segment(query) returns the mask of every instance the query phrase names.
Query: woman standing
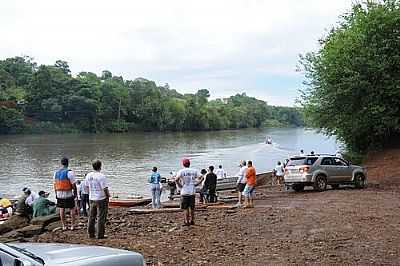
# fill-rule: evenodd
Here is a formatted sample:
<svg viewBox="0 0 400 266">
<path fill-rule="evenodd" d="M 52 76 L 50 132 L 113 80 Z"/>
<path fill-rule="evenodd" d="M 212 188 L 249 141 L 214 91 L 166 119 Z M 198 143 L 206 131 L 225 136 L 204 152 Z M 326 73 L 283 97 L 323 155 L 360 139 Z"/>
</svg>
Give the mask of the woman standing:
<svg viewBox="0 0 400 266">
<path fill-rule="evenodd" d="M 153 167 L 152 172 L 152 173 L 149 178 L 150 187 L 152 196 L 152 207 L 155 208 L 159 208 L 161 207 L 160 200 L 160 181 L 161 177 L 159 173 L 157 171 L 157 167 Z"/>
</svg>

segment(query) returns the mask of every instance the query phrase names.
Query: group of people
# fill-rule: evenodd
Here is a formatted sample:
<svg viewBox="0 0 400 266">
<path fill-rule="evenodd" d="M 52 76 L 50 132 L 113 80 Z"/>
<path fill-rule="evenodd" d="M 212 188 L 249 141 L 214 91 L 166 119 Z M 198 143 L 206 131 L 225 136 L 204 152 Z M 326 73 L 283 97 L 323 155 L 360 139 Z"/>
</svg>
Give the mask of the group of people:
<svg viewBox="0 0 400 266">
<path fill-rule="evenodd" d="M 106 176 L 101 173 L 102 163 L 98 159 L 92 162 L 93 171 L 87 174 L 83 181 L 77 180 L 75 174 L 69 167 L 69 159 L 65 157 L 60 160 L 61 166 L 54 174 L 53 181 L 56 202 L 53 202 L 48 199 L 49 193 L 42 191 L 36 193 L 28 188 L 23 188 L 23 194 L 13 206 L 8 199 L 3 198 L 0 194 L 0 214 L 4 215 L 6 212 L 9 216 L 13 211 L 15 214 L 29 219 L 41 216 L 46 216 L 56 213 L 56 208 L 58 208 L 63 231 L 64 230 L 74 230 L 77 228 L 76 221 L 76 217 L 81 213 L 85 216 L 89 216 L 88 221 L 88 234 L 90 238 L 96 238 L 100 239 L 105 237 L 105 226 L 108 209 L 108 202 L 110 195 L 108 188 L 108 182 Z M 69 226 L 67 225 L 66 214 L 68 210 L 71 218 L 71 222 Z M 87 210 L 87 205 L 89 205 L 89 213 Z"/>
</svg>

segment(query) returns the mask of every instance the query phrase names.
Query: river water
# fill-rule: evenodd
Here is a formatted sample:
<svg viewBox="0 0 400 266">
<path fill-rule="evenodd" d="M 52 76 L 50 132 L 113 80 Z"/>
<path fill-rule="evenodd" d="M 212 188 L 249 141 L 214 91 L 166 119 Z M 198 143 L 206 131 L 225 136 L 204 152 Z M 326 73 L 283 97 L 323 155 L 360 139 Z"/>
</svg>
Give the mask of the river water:
<svg viewBox="0 0 400 266">
<path fill-rule="evenodd" d="M 153 166 L 157 166 L 162 176 L 168 176 L 170 171 L 178 171 L 181 167 L 180 163 L 182 158 L 186 157 L 191 159 L 193 167 L 200 169 L 212 165 L 216 166 L 222 164 L 228 175 L 235 175 L 238 170 L 238 164 L 240 160 L 252 160 L 258 172 L 270 171 L 277 161 L 299 153 L 300 148 L 307 152 L 314 151 L 320 153 L 334 153 L 340 146 L 334 138 L 329 138 L 312 130 L 308 130 L 301 128 L 290 128 L 286 129 L 251 129 L 205 132 L 165 133 L 98 134 L 27 135 L 0 136 L 0 192 L 9 195 L 20 195 L 22 187 L 29 186 L 35 191 L 44 190 L 52 192 L 52 174 L 59 166 L 60 157 L 66 156 L 70 158 L 70 168 L 74 170 L 79 178 L 83 178 L 84 174 L 91 171 L 91 161 L 96 158 L 100 159 L 103 163 L 103 171 L 109 178 L 111 192 L 120 196 L 141 195 L 149 195 L 147 178 Z M 264 142 L 267 135 L 272 137 L 273 144 L 267 146 Z"/>
</svg>

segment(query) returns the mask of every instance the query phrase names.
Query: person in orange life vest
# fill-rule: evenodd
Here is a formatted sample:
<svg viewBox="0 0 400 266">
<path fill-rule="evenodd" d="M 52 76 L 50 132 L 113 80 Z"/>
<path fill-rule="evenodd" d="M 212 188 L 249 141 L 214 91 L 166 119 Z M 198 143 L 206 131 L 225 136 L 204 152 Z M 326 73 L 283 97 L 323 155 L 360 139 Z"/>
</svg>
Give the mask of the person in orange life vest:
<svg viewBox="0 0 400 266">
<path fill-rule="evenodd" d="M 75 229 L 75 219 L 76 211 L 75 200 L 77 193 L 75 176 L 72 170 L 68 169 L 69 162 L 68 158 L 63 157 L 61 161 L 62 168 L 61 168 L 54 173 L 54 184 L 55 194 L 57 201 L 57 206 L 60 210 L 60 216 L 63 230 L 67 230 L 65 214 L 65 209 L 70 209 L 71 221 L 71 225 L 70 229 L 73 230 Z"/>
</svg>

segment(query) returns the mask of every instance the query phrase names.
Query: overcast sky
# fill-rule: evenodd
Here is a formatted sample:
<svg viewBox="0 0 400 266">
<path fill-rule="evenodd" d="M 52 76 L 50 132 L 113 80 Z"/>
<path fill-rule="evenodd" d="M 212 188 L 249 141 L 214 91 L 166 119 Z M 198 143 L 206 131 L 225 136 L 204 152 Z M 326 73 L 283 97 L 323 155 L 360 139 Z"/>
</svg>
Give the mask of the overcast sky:
<svg viewBox="0 0 400 266">
<path fill-rule="evenodd" d="M 94 1 L 86 0 L 25 0 L 2 0 L 0 6 L 0 59 L 27 54 L 40 64 L 52 64 L 59 59 L 67 61 L 74 75 L 81 71 L 90 71 L 99 74 L 106 69 L 127 79 L 142 77 L 155 81 L 161 85 L 169 83 L 170 87 L 183 93 L 195 92 L 199 89 L 209 89 L 213 98 L 229 96 L 241 92 L 265 100 L 270 104 L 292 106 L 303 81 L 301 73 L 295 72 L 299 54 L 316 49 L 318 41 L 338 20 L 339 16 L 350 9 L 352 0 L 263 0 L 196 0 L 123 1 L 98 0 Z"/>
</svg>

